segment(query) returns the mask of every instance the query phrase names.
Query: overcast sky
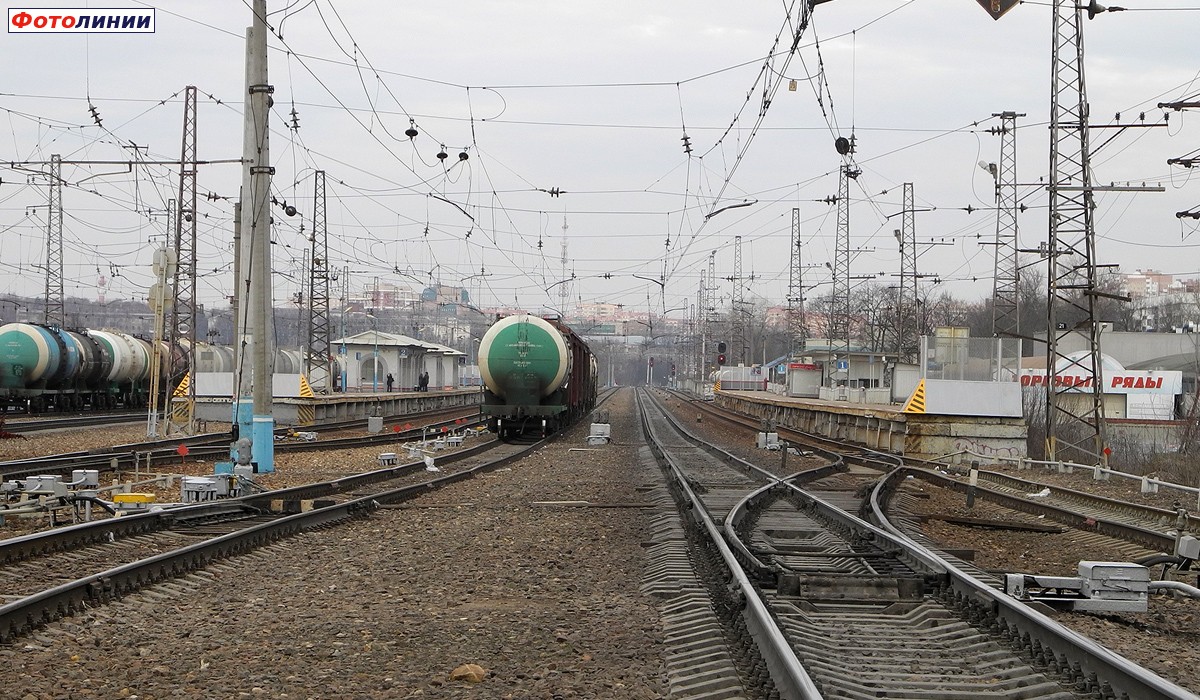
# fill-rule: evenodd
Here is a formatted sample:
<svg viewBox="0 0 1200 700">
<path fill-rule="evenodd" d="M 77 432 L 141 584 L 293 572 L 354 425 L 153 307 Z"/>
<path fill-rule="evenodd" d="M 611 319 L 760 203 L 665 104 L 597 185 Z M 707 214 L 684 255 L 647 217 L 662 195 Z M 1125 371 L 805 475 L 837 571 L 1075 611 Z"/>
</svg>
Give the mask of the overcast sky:
<svg viewBox="0 0 1200 700">
<path fill-rule="evenodd" d="M 919 240 L 921 269 L 958 296 L 976 300 L 991 292 L 995 225 L 993 202 L 992 178 L 976 164 L 999 160 L 996 112 L 1018 111 L 1018 181 L 1032 184 L 1047 176 L 1051 17 L 1049 3 L 1024 3 L 996 22 L 974 0 L 835 0 L 817 6 L 794 55 L 787 55 L 798 11 L 789 2 L 635 1 L 348 2 L 271 0 L 270 81 L 275 87 L 271 142 L 275 196 L 300 210 L 295 218 L 275 209 L 275 298 L 280 305 L 299 289 L 301 259 L 311 225 L 314 170 L 326 171 L 331 266 L 350 269 L 353 290 L 379 281 L 422 287 L 432 282 L 468 286 L 480 306 L 520 304 L 533 310 L 558 308 L 565 219 L 570 302 L 606 301 L 661 312 L 694 302 L 701 271 L 715 249 L 719 277 L 732 276 L 734 236 L 742 236 L 746 294 L 781 303 L 786 294 L 792 208 L 801 210 L 807 284 L 827 282 L 837 224 L 836 207 L 821 201 L 837 193 L 836 136 L 856 136 L 861 176 L 851 189 L 852 273 L 896 284 L 902 183 L 914 182 Z M 243 2 L 184 0 L 120 5 L 158 8 L 155 35 L 4 35 L 0 57 L 7 69 L 0 90 L 0 140 L 7 153 L 0 183 L 0 294 L 42 295 L 47 186 L 41 162 L 57 152 L 67 161 L 179 160 L 183 86 L 198 86 L 200 159 L 217 160 L 241 157 L 245 30 L 252 13 Z M 1200 182 L 1165 161 L 1200 149 L 1200 113 L 1173 112 L 1167 128 L 1095 132 L 1093 145 L 1117 137 L 1093 156 L 1095 181 L 1163 184 L 1166 193 L 1097 195 L 1099 262 L 1200 276 L 1197 224 L 1174 213 L 1200 205 Z M 103 275 L 108 299 L 145 298 L 153 247 L 164 240 L 166 202 L 178 192 L 177 169 L 153 165 L 64 165 L 66 294 L 95 299 Z M 1140 1 L 1086 23 L 1086 77 L 1093 124 L 1162 119 L 1156 104 L 1200 94 L 1193 0 Z M 220 306 L 232 291 L 232 204 L 241 182 L 238 165 L 212 164 L 200 167 L 200 300 Z M 1047 236 L 1046 192 L 1032 185 L 1022 189 L 1021 246 L 1032 249 Z M 288 128 L 294 108 L 300 129 Z"/>
</svg>

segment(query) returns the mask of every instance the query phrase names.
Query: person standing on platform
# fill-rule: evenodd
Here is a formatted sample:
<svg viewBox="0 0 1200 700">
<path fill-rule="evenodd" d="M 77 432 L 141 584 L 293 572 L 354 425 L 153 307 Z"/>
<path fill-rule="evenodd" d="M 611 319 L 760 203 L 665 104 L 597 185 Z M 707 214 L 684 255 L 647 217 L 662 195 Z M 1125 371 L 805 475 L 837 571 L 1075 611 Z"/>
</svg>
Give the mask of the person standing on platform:
<svg viewBox="0 0 1200 700">
<path fill-rule="evenodd" d="M 393 391 L 394 379 L 393 375 L 389 372 L 386 376 L 386 390 L 389 394 Z"/>
</svg>

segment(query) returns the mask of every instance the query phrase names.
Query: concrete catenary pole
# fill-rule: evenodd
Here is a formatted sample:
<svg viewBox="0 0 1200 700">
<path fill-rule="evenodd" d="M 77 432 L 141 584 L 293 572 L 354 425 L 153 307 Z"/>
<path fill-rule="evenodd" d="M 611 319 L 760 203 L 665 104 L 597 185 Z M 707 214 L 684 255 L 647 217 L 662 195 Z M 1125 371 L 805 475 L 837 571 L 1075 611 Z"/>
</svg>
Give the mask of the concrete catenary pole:
<svg viewBox="0 0 1200 700">
<path fill-rule="evenodd" d="M 268 83 L 267 52 L 266 0 L 253 0 L 253 24 L 247 31 L 247 61 L 243 153 L 243 180 L 241 194 L 241 248 L 238 291 L 244 295 L 239 306 L 238 334 L 236 421 L 240 438 L 251 439 L 252 460 L 258 472 L 274 472 L 273 405 L 273 388 L 272 375 L 275 343 L 272 319 L 272 298 L 270 244 L 271 215 L 270 206 L 271 167 L 269 149 L 269 102 L 273 87 Z"/>
</svg>

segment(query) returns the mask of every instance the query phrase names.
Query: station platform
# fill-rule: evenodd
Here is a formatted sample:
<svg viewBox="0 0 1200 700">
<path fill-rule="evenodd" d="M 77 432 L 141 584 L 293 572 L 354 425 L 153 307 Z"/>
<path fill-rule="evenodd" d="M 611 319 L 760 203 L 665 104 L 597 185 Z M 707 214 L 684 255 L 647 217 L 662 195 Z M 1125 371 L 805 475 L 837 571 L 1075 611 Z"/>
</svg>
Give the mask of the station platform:
<svg viewBox="0 0 1200 700">
<path fill-rule="evenodd" d="M 482 396 L 480 387 L 469 387 L 464 389 L 446 390 L 431 389 L 427 392 L 398 391 L 388 392 L 353 392 L 305 397 L 275 397 L 272 412 L 277 427 L 295 426 L 300 427 L 326 421 L 364 419 L 370 416 L 391 417 L 437 410 L 478 405 Z M 231 417 L 231 397 L 197 397 L 196 402 L 196 418 L 203 421 L 229 422 Z"/>
<path fill-rule="evenodd" d="M 714 403 L 721 407 L 772 422 L 776 425 L 860 444 L 869 448 L 921 459 L 946 458 L 952 460 L 967 450 L 981 455 L 1016 458 L 1026 456 L 1027 427 L 1023 418 L 905 413 L 900 405 L 859 403 L 791 397 L 764 391 L 719 391 L 714 392 Z"/>
</svg>

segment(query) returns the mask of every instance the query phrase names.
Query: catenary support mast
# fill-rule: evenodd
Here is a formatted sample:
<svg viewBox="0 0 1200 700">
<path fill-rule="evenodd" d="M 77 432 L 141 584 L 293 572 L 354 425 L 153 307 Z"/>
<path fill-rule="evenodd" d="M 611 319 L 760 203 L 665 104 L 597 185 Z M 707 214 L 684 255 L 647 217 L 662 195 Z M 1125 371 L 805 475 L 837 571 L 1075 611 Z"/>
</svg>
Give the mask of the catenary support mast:
<svg viewBox="0 0 1200 700">
<path fill-rule="evenodd" d="M 733 359 L 733 364 L 744 364 L 749 362 L 744 307 L 742 276 L 742 236 L 735 236 L 734 247 L 733 273 L 731 279 L 733 291 L 731 297 L 731 325 L 732 345 L 735 355 Z"/>
<path fill-rule="evenodd" d="M 63 272 L 63 223 L 62 198 L 61 155 L 54 153 L 51 157 L 47 220 L 45 296 L 44 321 L 46 325 L 60 327 L 65 326 Z"/>
<path fill-rule="evenodd" d="M 898 316 L 897 351 L 901 362 L 912 363 L 917 361 L 920 330 L 920 320 L 917 257 L 914 193 L 913 183 L 903 183 L 903 196 L 902 227 L 898 233 L 901 262 L 900 285 L 898 299 L 899 311 Z"/>
<path fill-rule="evenodd" d="M 1026 115 L 1008 111 L 994 115 L 1001 119 L 1001 125 L 988 130 L 1001 137 L 1000 157 L 995 173 L 995 198 L 997 209 L 997 220 L 993 296 L 993 336 L 1019 336 L 1019 281 L 1016 159 L 1016 119 Z"/>
<path fill-rule="evenodd" d="M 1082 22 L 1085 6 L 1063 0 L 1053 0 L 1053 28 L 1050 151 L 1047 336 L 1046 449 L 1048 460 L 1063 459 L 1105 461 L 1104 451 L 1106 443 L 1101 372 L 1100 328 L 1096 318 L 1097 276 L 1093 214 L 1094 206 L 1089 158 L 1088 113 L 1084 74 Z M 1067 353 L 1063 340 L 1077 330 L 1087 341 L 1086 353 Z M 1082 392 L 1063 376 L 1087 377 Z"/>
<path fill-rule="evenodd" d="M 318 169 L 314 174 L 314 200 L 311 237 L 307 326 L 307 342 L 304 360 L 306 377 L 314 391 L 325 394 L 332 392 L 332 345 L 329 302 L 330 298 L 330 273 L 328 253 L 327 222 L 326 172 Z"/>
<path fill-rule="evenodd" d="M 273 169 L 270 164 L 269 141 L 269 97 L 274 88 L 267 81 L 267 50 L 266 0 L 253 0 L 253 24 L 247 31 L 247 60 L 241 201 L 241 254 L 237 283 L 242 302 L 239 306 L 236 370 L 237 382 L 235 422 L 239 425 L 239 437 L 251 439 L 252 460 L 260 473 L 274 471 L 273 406 L 273 384 L 272 377 L 275 340 L 272 319 L 272 298 L 270 244 L 270 188 Z"/>
<path fill-rule="evenodd" d="M 849 182 L 857 177 L 861 172 L 847 163 L 839 169 L 839 190 L 837 200 L 837 225 L 834 260 L 832 268 L 833 278 L 832 307 L 828 326 L 830 349 L 843 353 L 843 359 L 847 359 L 850 348 L 850 235 Z"/>
<path fill-rule="evenodd" d="M 801 213 L 799 208 L 792 208 L 792 215 L 788 290 L 787 295 L 787 306 L 790 352 L 792 356 L 802 353 L 806 346 L 807 336 L 804 301 L 803 265 L 801 245 Z"/>
<path fill-rule="evenodd" d="M 177 254 L 177 261 L 172 280 L 170 313 L 165 335 L 170 349 L 184 342 L 194 358 L 197 351 L 197 303 L 196 298 L 197 260 L 197 92 L 195 86 L 186 86 L 185 93 L 180 165 L 178 205 L 174 207 L 173 246 Z M 196 377 L 192 376 L 187 384 L 185 396 L 167 399 L 166 435 L 195 432 L 194 411 L 195 403 Z M 173 366 L 168 372 L 173 384 L 180 379 Z"/>
</svg>

